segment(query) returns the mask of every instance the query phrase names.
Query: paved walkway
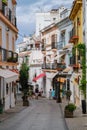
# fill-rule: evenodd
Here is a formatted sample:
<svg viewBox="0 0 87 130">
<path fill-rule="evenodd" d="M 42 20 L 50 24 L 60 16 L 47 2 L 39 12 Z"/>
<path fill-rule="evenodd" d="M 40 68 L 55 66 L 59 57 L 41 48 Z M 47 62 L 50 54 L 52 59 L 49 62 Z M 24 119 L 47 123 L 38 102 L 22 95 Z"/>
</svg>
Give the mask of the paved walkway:
<svg viewBox="0 0 87 130">
<path fill-rule="evenodd" d="M 65 118 L 66 123 L 69 129 L 70 130 L 87 130 L 87 114 L 82 114 L 81 108 L 77 108 L 74 113 L 74 117 L 72 118 Z M 10 108 L 12 109 L 8 110 L 2 114 L 0 114 L 0 122 L 1 122 L 15 115 L 15 113 L 18 113 L 23 110 L 27 108 L 28 107 L 23 107 L 22 104 L 22 100 L 19 100 L 17 103 L 15 108 Z M 60 106 L 63 113 L 64 116 L 64 108 L 67 103 L 66 104 L 65 100 L 62 100 L 62 104 L 61 102 Z M 34 105 L 33 103 L 31 107 Z M 32 102 L 32 101 L 33 100 L 29 101 Z"/>
<path fill-rule="evenodd" d="M 18 100 L 15 107 L 7 110 L 2 114 L 0 114 L 0 122 L 1 122 L 9 118 L 10 118 L 10 117 L 15 115 L 15 113 L 17 113 L 21 111 L 27 107 L 25 107 L 21 104 L 23 104 L 21 99 L 19 100 L 18 98 Z"/>
<path fill-rule="evenodd" d="M 70 130 L 87 130 L 87 114 L 82 114 L 81 108 L 76 108 L 76 109 L 74 113 L 74 117 L 72 118 L 65 118 L 66 123 L 69 129 Z M 62 99 L 61 108 L 63 112 L 63 116 L 64 114 L 64 108 L 67 103 L 64 99 L 63 101 Z"/>
</svg>

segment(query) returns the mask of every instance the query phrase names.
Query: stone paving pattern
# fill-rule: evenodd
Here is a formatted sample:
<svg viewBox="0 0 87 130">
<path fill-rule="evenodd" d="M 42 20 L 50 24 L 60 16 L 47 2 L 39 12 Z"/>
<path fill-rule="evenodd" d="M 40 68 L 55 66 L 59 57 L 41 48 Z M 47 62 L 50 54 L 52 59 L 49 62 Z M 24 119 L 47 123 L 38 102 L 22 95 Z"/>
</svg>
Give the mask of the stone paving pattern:
<svg viewBox="0 0 87 130">
<path fill-rule="evenodd" d="M 82 108 L 77 108 L 74 113 L 74 117 L 72 118 L 65 118 L 66 123 L 69 129 L 70 130 L 87 130 L 87 114 L 82 114 L 81 109 Z M 15 115 L 15 113 L 18 113 L 23 110 L 27 108 L 25 107 L 23 107 L 22 104 L 22 100 L 20 101 L 18 101 L 15 108 L 12 108 L 8 110 L 2 114 L 0 114 L 0 122 L 1 122 Z M 64 108 L 67 103 L 64 99 L 61 104 L 60 102 L 61 109 L 64 115 Z M 32 100 L 31 101 L 32 103 Z"/>
<path fill-rule="evenodd" d="M 69 129 L 70 130 L 87 130 L 87 114 L 82 114 L 81 108 L 76 108 L 76 110 L 74 112 L 74 117 L 72 118 L 65 118 L 66 123 Z M 64 99 L 63 101 L 62 99 L 61 108 L 63 112 L 64 115 L 64 108 L 67 103 Z"/>
</svg>

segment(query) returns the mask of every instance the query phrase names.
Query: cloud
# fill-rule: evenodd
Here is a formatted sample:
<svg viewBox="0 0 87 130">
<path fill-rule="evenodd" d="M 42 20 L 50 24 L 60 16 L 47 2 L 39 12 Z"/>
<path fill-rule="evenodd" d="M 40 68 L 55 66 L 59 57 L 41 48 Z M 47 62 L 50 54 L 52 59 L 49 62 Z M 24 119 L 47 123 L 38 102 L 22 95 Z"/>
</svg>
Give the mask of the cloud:
<svg viewBox="0 0 87 130">
<path fill-rule="evenodd" d="M 54 7 L 58 8 L 60 5 L 66 5 L 64 6 L 72 5 L 73 0 L 51 0 L 49 3 L 49 0 L 34 0 L 36 1 L 30 0 L 25 0 L 27 1 L 22 0 L 18 0 L 17 8 L 16 13 L 17 11 L 17 23 L 19 31 L 21 34 L 27 34 L 27 35 L 35 31 L 35 14 L 39 12 L 43 11 L 47 12 L 48 11 Z"/>
</svg>

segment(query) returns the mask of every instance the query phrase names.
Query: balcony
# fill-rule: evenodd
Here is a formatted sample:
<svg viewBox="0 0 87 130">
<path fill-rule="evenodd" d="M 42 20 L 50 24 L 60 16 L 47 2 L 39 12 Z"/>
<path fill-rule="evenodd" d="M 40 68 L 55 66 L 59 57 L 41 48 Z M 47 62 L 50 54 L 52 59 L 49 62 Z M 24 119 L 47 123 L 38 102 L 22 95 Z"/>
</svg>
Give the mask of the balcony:
<svg viewBox="0 0 87 130">
<path fill-rule="evenodd" d="M 78 35 L 76 35 L 76 31 L 74 27 L 70 32 L 69 34 L 70 34 L 69 38 L 70 36 L 69 40 L 70 38 L 69 42 L 71 43 L 75 43 L 75 41 L 79 39 Z"/>
<path fill-rule="evenodd" d="M 11 62 L 15 63 L 18 62 L 18 54 L 15 52 L 10 51 L 3 48 L 0 48 L 0 62 Z"/>
<path fill-rule="evenodd" d="M 78 68 L 80 68 L 80 64 L 78 62 L 80 58 L 80 56 L 75 57 L 77 56 L 71 56 L 73 57 L 70 57 L 70 66 L 74 67 L 73 68 L 73 69 Z"/>
<path fill-rule="evenodd" d="M 50 64 L 44 64 L 42 65 L 42 69 L 48 69 L 61 71 L 66 68 L 66 65 L 62 63 L 55 63 L 57 64 L 53 63 L 48 63 Z"/>
<path fill-rule="evenodd" d="M 10 8 L 8 8 L 6 4 L 3 2 L 1 1 L 3 0 L 0 0 L 0 9 L 1 15 L 2 13 L 5 17 L 6 18 L 16 27 L 17 27 L 16 21 L 16 17 L 11 13 L 13 13 Z"/>
<path fill-rule="evenodd" d="M 63 49 L 63 48 L 65 45 L 65 40 L 61 41 L 60 40 L 57 44 L 58 51 L 59 50 Z"/>
<path fill-rule="evenodd" d="M 54 50 L 57 49 L 57 42 L 52 42 L 51 45 L 52 50 L 56 51 Z"/>
</svg>

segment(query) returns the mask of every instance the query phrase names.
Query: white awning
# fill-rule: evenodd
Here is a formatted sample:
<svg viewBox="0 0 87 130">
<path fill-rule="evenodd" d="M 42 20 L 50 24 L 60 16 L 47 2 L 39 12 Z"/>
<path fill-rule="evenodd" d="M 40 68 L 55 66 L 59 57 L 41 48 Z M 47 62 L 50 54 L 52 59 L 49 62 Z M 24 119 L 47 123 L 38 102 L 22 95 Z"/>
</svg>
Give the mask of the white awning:
<svg viewBox="0 0 87 130">
<path fill-rule="evenodd" d="M 63 49 L 64 51 L 64 49 L 68 49 L 74 46 L 72 45 L 74 44 L 72 44 L 68 43 L 70 44 L 65 45 Z"/>
<path fill-rule="evenodd" d="M 0 77 L 4 78 L 5 81 L 8 82 L 16 81 L 18 78 L 18 74 L 7 69 L 0 69 Z"/>
<path fill-rule="evenodd" d="M 56 60 L 60 58 L 66 54 L 61 54 L 57 56 L 56 55 L 55 60 Z"/>
<path fill-rule="evenodd" d="M 63 70 L 64 73 L 68 73 L 72 68 L 70 67 L 68 67 Z"/>
<path fill-rule="evenodd" d="M 52 73 L 48 76 L 47 77 L 47 78 L 52 79 L 60 72 L 55 72 L 57 73 Z"/>
</svg>

